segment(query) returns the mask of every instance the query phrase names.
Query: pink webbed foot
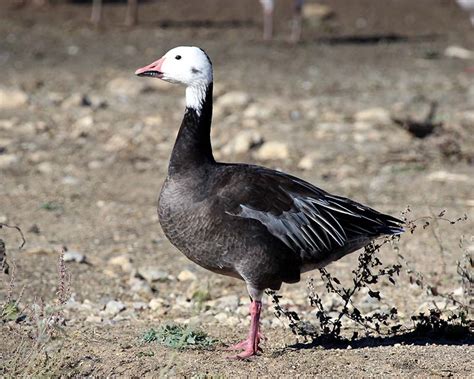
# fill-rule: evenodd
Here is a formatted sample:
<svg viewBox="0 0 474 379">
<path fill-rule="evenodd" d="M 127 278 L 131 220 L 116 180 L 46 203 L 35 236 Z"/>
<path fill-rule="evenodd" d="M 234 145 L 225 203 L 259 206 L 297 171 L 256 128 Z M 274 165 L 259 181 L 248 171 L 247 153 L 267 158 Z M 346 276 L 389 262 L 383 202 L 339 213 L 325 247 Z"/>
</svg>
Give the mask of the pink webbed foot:
<svg viewBox="0 0 474 379">
<path fill-rule="evenodd" d="M 252 344 L 249 338 L 247 338 L 247 339 L 231 346 L 227 347 L 227 350 L 244 350 L 251 346 Z M 259 332 L 258 331 L 257 339 L 257 343 L 256 343 L 258 351 L 262 351 L 263 350 L 259 347 L 259 343 L 261 340 L 265 340 L 265 337 Z"/>
<path fill-rule="evenodd" d="M 259 342 L 263 337 L 259 331 L 259 322 L 262 304 L 260 301 L 252 301 L 250 309 L 251 318 L 251 322 L 249 334 L 249 337 L 245 340 L 237 344 L 230 347 L 229 350 L 240 350 L 242 349 L 245 350 L 235 356 L 227 357 L 233 359 L 245 359 L 258 354 L 261 350 L 259 346 Z"/>
</svg>

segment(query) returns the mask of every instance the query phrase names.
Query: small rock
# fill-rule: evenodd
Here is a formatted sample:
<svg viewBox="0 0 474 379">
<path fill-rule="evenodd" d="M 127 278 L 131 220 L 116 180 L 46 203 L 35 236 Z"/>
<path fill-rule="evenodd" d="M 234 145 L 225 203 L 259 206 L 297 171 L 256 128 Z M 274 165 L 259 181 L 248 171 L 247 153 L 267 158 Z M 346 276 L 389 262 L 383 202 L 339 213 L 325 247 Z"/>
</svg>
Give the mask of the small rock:
<svg viewBox="0 0 474 379">
<path fill-rule="evenodd" d="M 104 311 L 107 315 L 111 316 L 115 316 L 116 315 L 127 308 L 126 307 L 121 301 L 112 300 L 107 303 Z"/>
<path fill-rule="evenodd" d="M 469 182 L 471 181 L 471 177 L 467 175 L 463 174 L 449 173 L 451 172 L 441 171 L 435 171 L 426 176 L 428 181 L 437 182 Z"/>
<path fill-rule="evenodd" d="M 102 321 L 102 317 L 94 315 L 89 315 L 86 319 L 85 321 L 89 323 L 101 323 Z"/>
<path fill-rule="evenodd" d="M 314 159 L 312 155 L 306 155 L 300 160 L 297 166 L 299 169 L 304 170 L 311 170 L 314 166 Z"/>
<path fill-rule="evenodd" d="M 262 105 L 263 104 L 250 104 L 245 110 L 243 114 L 244 119 L 252 119 L 265 120 L 272 116 L 273 110 L 271 107 Z"/>
<path fill-rule="evenodd" d="M 82 263 L 86 263 L 86 256 L 76 251 L 66 251 L 63 256 L 64 262 L 71 262 Z"/>
<path fill-rule="evenodd" d="M 147 282 L 152 283 L 158 281 L 164 281 L 168 279 L 168 273 L 153 267 L 140 267 L 138 270 L 138 274 L 146 280 Z"/>
<path fill-rule="evenodd" d="M 88 115 L 81 118 L 76 121 L 72 126 L 72 134 L 71 132 L 72 137 L 76 138 L 81 137 L 86 137 L 91 131 L 93 127 L 94 121 L 92 117 L 93 116 Z"/>
<path fill-rule="evenodd" d="M 255 156 L 257 159 L 264 160 L 285 160 L 289 158 L 289 150 L 287 144 L 283 142 L 275 141 L 268 141 L 263 144 L 256 153 Z"/>
<path fill-rule="evenodd" d="M 49 162 L 45 161 L 47 162 L 42 162 L 38 164 L 36 168 L 39 173 L 47 175 L 52 173 L 54 170 L 54 168 L 51 162 Z"/>
<path fill-rule="evenodd" d="M 128 139 L 120 135 L 117 134 L 113 136 L 105 143 L 104 147 L 105 151 L 110 152 L 117 152 L 122 150 L 128 147 L 129 143 Z"/>
<path fill-rule="evenodd" d="M 218 98 L 215 105 L 218 108 L 230 109 L 235 108 L 240 108 L 244 107 L 249 104 L 251 100 L 250 96 L 246 93 L 241 91 L 232 91 L 224 94 Z"/>
<path fill-rule="evenodd" d="M 152 293 L 153 292 L 149 284 L 145 281 L 135 277 L 131 277 L 129 280 L 130 291 L 139 294 L 144 295 L 148 295 Z"/>
<path fill-rule="evenodd" d="M 158 309 L 163 307 L 164 306 L 164 302 L 163 299 L 157 298 L 153 298 L 148 304 L 151 310 L 155 311 Z"/>
<path fill-rule="evenodd" d="M 184 270 L 180 272 L 177 278 L 180 281 L 188 281 L 195 280 L 197 279 L 196 275 L 192 272 L 188 270 Z"/>
<path fill-rule="evenodd" d="M 306 20 L 311 22 L 323 20 L 329 18 L 334 14 L 333 10 L 329 6 L 311 2 L 309 2 L 303 6 L 303 18 Z"/>
<path fill-rule="evenodd" d="M 132 261 L 130 257 L 125 255 L 120 255 L 122 256 L 117 256 L 110 259 L 109 258 L 108 264 L 112 266 L 116 266 L 120 267 L 123 272 L 131 272 L 133 268 Z"/>
<path fill-rule="evenodd" d="M 136 310 L 143 310 L 148 308 L 148 304 L 144 302 L 134 302 L 133 304 L 133 308 Z"/>
<path fill-rule="evenodd" d="M 78 184 L 80 181 L 79 179 L 73 176 L 67 175 L 62 178 L 62 183 L 66 185 L 74 186 Z"/>
<path fill-rule="evenodd" d="M 145 125 L 148 126 L 154 127 L 161 126 L 163 123 L 163 119 L 161 116 L 157 115 L 153 116 L 151 116 L 145 117 L 144 122 Z M 152 131 L 155 132 L 155 130 Z"/>
<path fill-rule="evenodd" d="M 16 155 L 12 154 L 3 154 L 1 155 L 0 156 L 0 169 L 7 169 L 16 166 L 19 161 L 19 159 Z"/>
<path fill-rule="evenodd" d="M 18 108 L 27 104 L 28 99 L 28 95 L 24 92 L 18 89 L 10 88 L 0 87 L 0 109 L 11 109 Z"/>
<path fill-rule="evenodd" d="M 97 160 L 93 160 L 89 162 L 88 161 L 87 167 L 92 170 L 100 169 L 105 164 L 101 161 Z"/>
<path fill-rule="evenodd" d="M 354 115 L 354 119 L 359 122 L 365 122 L 379 124 L 383 125 L 387 125 L 391 123 L 390 113 L 383 108 L 377 107 L 376 108 L 372 108 L 364 110 L 358 112 Z"/>
<path fill-rule="evenodd" d="M 74 107 L 78 107 L 82 105 L 83 103 L 83 97 L 82 95 L 78 93 L 74 93 L 63 101 L 61 104 L 61 108 L 66 109 L 68 109 Z"/>
<path fill-rule="evenodd" d="M 254 130 L 244 130 L 239 133 L 220 150 L 225 155 L 243 154 L 247 152 L 254 147 L 259 145 L 263 143 L 263 138 L 260 133 Z"/>
<path fill-rule="evenodd" d="M 444 55 L 451 58 L 455 58 L 467 60 L 468 59 L 474 59 L 474 51 L 458 46 L 453 45 L 448 47 L 444 50 Z"/>
</svg>

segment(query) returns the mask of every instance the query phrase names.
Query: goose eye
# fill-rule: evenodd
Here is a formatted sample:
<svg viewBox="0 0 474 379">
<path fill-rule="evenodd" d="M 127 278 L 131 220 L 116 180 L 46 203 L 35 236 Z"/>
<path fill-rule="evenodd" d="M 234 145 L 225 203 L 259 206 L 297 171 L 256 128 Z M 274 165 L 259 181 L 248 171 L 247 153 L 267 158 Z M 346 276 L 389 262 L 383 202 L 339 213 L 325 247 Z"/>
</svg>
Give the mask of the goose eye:
<svg viewBox="0 0 474 379">
<path fill-rule="evenodd" d="M 181 55 L 176 55 L 175 58 L 176 60 L 180 60 L 181 59 Z"/>
</svg>

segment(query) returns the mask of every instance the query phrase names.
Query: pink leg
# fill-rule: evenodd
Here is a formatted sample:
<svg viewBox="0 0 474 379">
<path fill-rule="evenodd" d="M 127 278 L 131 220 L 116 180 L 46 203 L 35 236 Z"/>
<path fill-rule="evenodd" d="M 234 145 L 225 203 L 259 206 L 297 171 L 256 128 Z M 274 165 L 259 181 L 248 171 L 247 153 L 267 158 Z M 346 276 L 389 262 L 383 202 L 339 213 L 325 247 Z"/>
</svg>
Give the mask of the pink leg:
<svg viewBox="0 0 474 379">
<path fill-rule="evenodd" d="M 237 355 L 230 358 L 243 359 L 248 358 L 254 355 L 257 355 L 257 352 L 261 350 L 259 346 L 259 343 L 262 336 L 259 331 L 259 323 L 262 305 L 261 301 L 252 301 L 250 308 L 251 320 L 249 335 L 247 339 L 237 344 L 230 347 L 229 349 L 233 350 L 237 350 L 244 349 L 244 351 Z"/>
</svg>

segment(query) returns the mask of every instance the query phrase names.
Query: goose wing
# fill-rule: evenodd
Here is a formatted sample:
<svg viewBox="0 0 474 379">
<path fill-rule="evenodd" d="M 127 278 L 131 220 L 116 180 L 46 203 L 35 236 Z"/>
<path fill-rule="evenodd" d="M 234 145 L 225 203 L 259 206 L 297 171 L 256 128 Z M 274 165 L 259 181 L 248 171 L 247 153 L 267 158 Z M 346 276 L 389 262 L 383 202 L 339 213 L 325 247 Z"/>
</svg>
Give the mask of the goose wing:
<svg viewBox="0 0 474 379">
<path fill-rule="evenodd" d="M 403 232 L 402 221 L 346 198 L 330 194 L 298 178 L 276 171 L 257 166 L 247 166 L 247 170 L 232 180 L 227 187 L 233 200 L 227 207 L 226 212 L 235 216 L 257 220 L 267 227 L 268 231 L 283 242 L 294 251 L 300 253 L 303 260 L 321 258 L 337 251 L 347 250 L 352 246 L 356 246 L 362 241 L 367 242 L 381 235 L 399 234 Z M 362 246 L 357 246 L 352 251 Z"/>
</svg>

